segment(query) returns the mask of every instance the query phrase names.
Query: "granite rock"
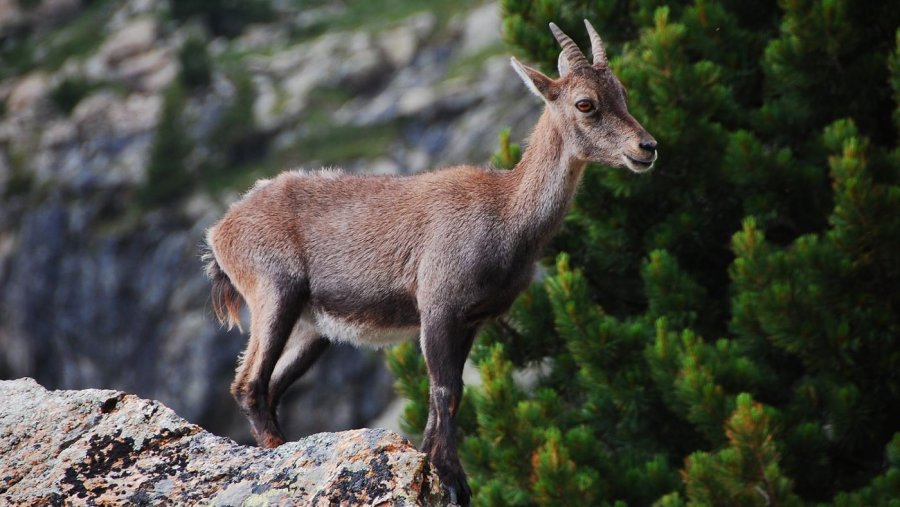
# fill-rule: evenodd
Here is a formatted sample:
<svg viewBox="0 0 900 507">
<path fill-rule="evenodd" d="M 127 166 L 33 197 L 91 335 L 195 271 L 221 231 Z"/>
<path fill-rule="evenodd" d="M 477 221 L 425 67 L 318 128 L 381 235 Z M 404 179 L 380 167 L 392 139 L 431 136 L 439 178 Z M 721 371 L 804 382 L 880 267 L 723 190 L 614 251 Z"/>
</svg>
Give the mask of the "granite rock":
<svg viewBox="0 0 900 507">
<path fill-rule="evenodd" d="M 29 378 L 0 382 L 0 502 L 9 505 L 56 505 L 67 504 L 114 505 L 200 504 L 209 505 L 381 505 L 385 506 L 448 505 L 439 482 L 425 455 L 417 451 L 408 441 L 385 429 L 368 429 L 316 434 L 271 450 L 239 445 L 228 439 L 215 436 L 181 418 L 163 404 L 114 390 L 48 391 Z"/>
</svg>

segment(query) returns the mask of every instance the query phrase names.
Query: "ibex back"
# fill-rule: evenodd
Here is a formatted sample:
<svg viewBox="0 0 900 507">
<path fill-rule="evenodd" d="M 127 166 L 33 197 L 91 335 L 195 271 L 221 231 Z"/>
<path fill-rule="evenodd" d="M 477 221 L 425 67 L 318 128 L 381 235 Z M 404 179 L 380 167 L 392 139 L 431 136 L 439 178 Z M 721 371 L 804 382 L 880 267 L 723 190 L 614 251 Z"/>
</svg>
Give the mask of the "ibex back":
<svg viewBox="0 0 900 507">
<path fill-rule="evenodd" d="M 470 492 L 455 449 L 453 419 L 463 391 L 462 369 L 480 324 L 505 312 L 531 279 L 533 264 L 567 212 L 587 161 L 643 172 L 651 168 L 656 158 L 656 142 L 627 111 L 625 90 L 609 69 L 601 39 L 585 20 L 592 44 L 593 64 L 589 63 L 573 41 L 552 24 L 550 28 L 562 47 L 559 63 L 560 78 L 554 80 L 512 58 L 512 65 L 531 91 L 543 99 L 546 106 L 520 163 L 510 171 L 461 166 L 409 176 L 355 176 L 332 171 L 311 172 L 291 171 L 258 183 L 208 231 L 209 258 L 206 270 L 213 283 L 213 306 L 220 320 L 238 325 L 241 296 L 250 309 L 250 339 L 230 390 L 251 422 L 254 436 L 261 446 L 274 447 L 285 442 L 274 412 L 284 391 L 313 364 L 333 340 L 376 347 L 418 335 L 430 377 L 430 407 L 422 448 L 430 457 L 453 500 L 468 505 Z"/>
</svg>

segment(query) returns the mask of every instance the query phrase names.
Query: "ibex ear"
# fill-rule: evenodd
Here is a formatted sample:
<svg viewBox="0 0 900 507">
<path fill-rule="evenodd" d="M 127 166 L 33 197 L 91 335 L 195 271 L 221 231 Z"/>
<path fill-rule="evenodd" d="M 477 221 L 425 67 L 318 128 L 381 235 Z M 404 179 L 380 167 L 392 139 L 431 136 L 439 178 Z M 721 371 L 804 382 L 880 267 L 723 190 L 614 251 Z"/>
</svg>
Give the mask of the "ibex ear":
<svg viewBox="0 0 900 507">
<path fill-rule="evenodd" d="M 553 80 L 537 70 L 524 65 L 514 57 L 511 57 L 511 65 L 529 89 L 536 95 L 547 101 L 554 100 L 551 91 Z"/>
<path fill-rule="evenodd" d="M 570 65 L 568 59 L 565 54 L 565 52 L 560 52 L 558 59 L 558 69 L 560 77 L 561 78 L 565 77 L 568 73 L 570 69 Z"/>
</svg>

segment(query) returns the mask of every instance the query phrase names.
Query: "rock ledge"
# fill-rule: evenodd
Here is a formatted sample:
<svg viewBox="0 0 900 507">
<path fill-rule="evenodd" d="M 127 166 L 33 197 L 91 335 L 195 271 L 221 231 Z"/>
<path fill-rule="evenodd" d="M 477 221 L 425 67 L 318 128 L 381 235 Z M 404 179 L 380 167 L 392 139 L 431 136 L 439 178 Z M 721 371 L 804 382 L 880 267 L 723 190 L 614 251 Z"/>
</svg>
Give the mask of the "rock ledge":
<svg viewBox="0 0 900 507">
<path fill-rule="evenodd" d="M 369 429 L 317 434 L 272 450 L 239 445 L 226 438 L 217 437 L 177 416 L 172 410 L 157 402 L 110 390 L 48 391 L 30 378 L 0 382 L 0 503 L 15 505 L 49 505 L 72 504 L 113 505 L 201 504 L 210 505 L 381 505 L 386 506 L 447 505 L 438 480 L 426 457 L 400 436 L 383 429 Z"/>
</svg>

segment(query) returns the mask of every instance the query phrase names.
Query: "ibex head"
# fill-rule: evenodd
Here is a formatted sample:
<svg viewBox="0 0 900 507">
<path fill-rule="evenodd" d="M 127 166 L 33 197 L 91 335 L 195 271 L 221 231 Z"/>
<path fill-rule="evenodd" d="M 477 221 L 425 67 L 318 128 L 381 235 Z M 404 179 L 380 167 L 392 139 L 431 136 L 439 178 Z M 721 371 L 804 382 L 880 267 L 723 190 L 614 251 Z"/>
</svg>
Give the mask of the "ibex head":
<svg viewBox="0 0 900 507">
<path fill-rule="evenodd" d="M 550 29 L 562 48 L 558 61 L 560 78 L 555 80 L 513 58 L 511 64 L 532 92 L 544 100 L 556 126 L 564 136 L 564 142 L 576 157 L 585 161 L 596 162 L 615 167 L 626 167 L 635 172 L 649 171 L 657 157 L 656 141 L 628 112 L 626 102 L 626 90 L 609 68 L 602 40 L 589 22 L 584 20 L 592 45 L 593 64 L 589 63 L 574 41 L 566 35 L 554 24 L 550 22 Z"/>
</svg>

